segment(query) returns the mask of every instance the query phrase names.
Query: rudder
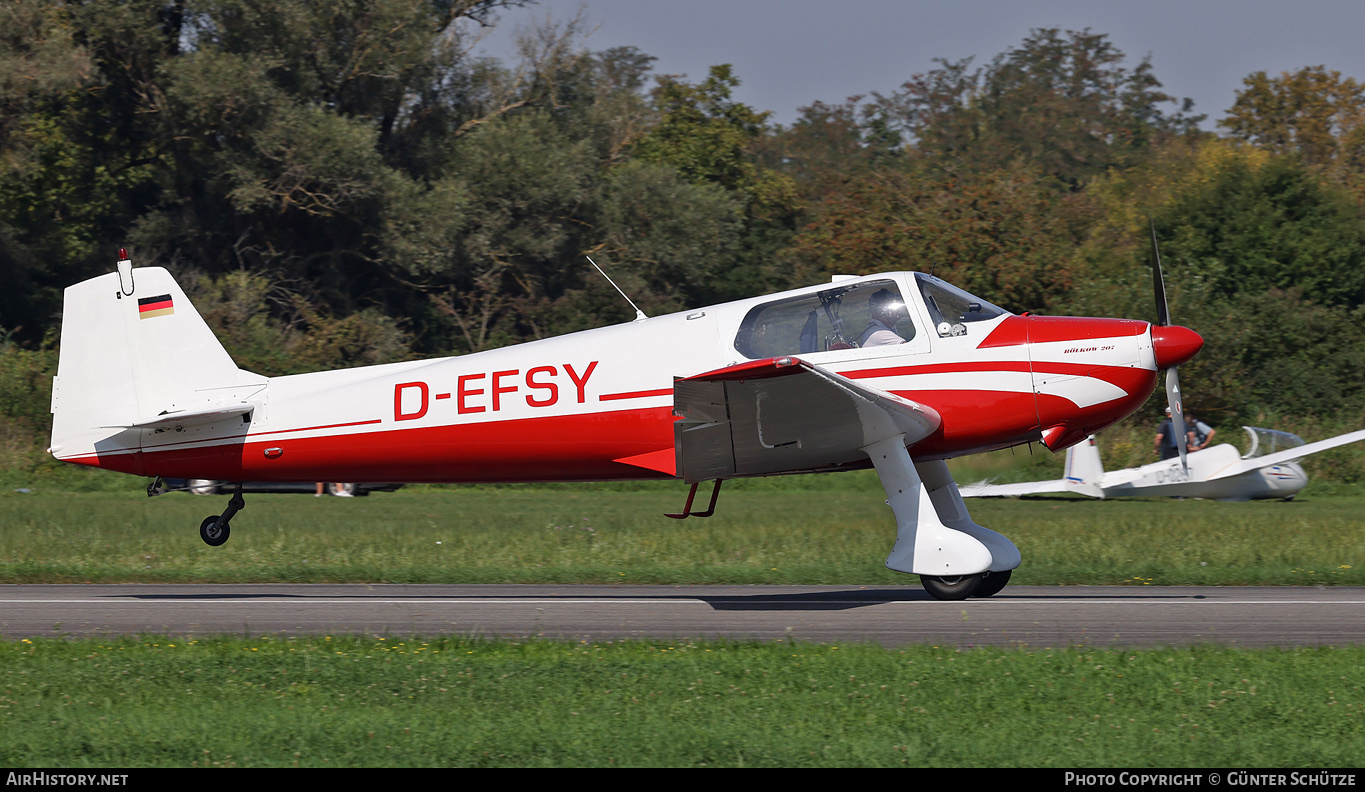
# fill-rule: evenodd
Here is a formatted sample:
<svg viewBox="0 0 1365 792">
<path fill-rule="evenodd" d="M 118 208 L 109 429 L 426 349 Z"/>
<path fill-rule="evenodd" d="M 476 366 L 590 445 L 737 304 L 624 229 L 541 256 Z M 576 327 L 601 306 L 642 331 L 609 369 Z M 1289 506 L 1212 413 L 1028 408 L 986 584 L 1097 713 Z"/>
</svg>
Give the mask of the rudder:
<svg viewBox="0 0 1365 792">
<path fill-rule="evenodd" d="M 160 267 L 134 269 L 125 258 L 116 272 L 92 278 L 65 290 L 58 371 L 53 384 L 53 432 L 49 451 L 60 460 L 107 466 L 96 457 L 134 453 L 140 446 L 141 431 L 181 423 L 191 423 L 251 411 L 250 398 L 264 389 L 267 379 L 238 368 L 170 274 Z"/>
</svg>

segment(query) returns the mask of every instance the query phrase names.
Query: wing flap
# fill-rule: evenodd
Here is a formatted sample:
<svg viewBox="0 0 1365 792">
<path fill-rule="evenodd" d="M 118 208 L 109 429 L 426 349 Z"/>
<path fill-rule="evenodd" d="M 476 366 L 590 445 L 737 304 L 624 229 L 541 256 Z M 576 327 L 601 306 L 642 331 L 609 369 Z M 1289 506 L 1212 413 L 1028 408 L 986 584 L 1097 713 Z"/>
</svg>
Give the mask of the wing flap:
<svg viewBox="0 0 1365 792">
<path fill-rule="evenodd" d="M 934 409 L 852 380 L 796 358 L 778 358 L 749 362 L 674 381 L 674 413 L 682 418 L 674 424 L 677 468 L 689 483 L 721 478 L 826 469 L 864 461 L 863 446 L 903 433 L 909 446 L 937 430 L 942 420 Z"/>
</svg>

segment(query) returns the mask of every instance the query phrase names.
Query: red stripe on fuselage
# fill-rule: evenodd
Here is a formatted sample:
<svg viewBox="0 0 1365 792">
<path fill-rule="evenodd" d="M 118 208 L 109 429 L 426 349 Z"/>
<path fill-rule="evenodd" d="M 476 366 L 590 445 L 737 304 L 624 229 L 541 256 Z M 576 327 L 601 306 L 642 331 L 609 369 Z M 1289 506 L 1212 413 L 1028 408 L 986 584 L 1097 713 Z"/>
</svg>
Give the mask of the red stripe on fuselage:
<svg viewBox="0 0 1365 792">
<path fill-rule="evenodd" d="M 842 376 L 852 379 L 860 379 L 948 373 L 1034 372 L 1096 377 L 1108 381 L 1115 381 L 1106 372 L 1130 371 L 1134 366 L 1039 361 L 1031 364 L 1027 361 L 992 361 L 988 362 L 964 362 L 902 366 L 841 372 Z"/>
<path fill-rule="evenodd" d="M 944 373 L 990 372 L 1008 371 L 1029 373 L 1030 369 L 1029 361 L 991 361 L 989 362 L 962 362 L 901 366 L 840 372 L 842 376 L 852 379 L 857 379 Z"/>
<path fill-rule="evenodd" d="M 178 447 L 216 443 L 220 444 L 241 441 L 244 437 L 247 441 L 256 438 L 277 435 L 332 429 L 381 424 L 381 419 L 370 420 L 324 425 L 248 433 L 247 435 L 236 434 L 190 440 L 172 443 L 159 443 L 142 449 L 151 452 Z"/>
<path fill-rule="evenodd" d="M 1147 331 L 1149 323 L 1137 320 L 1074 317 L 1011 316 L 1001 322 L 976 348 L 983 349 L 1042 343 L 1089 340 L 1098 338 L 1135 336 Z"/>
<path fill-rule="evenodd" d="M 1037 397 L 1039 419 L 1041 427 L 1047 427 L 1064 424 L 1074 428 L 1087 428 L 1087 434 L 1096 432 L 1115 423 L 1130 414 L 1149 398 L 1157 380 L 1157 374 L 1154 370 L 1137 367 L 1105 367 L 1100 370 L 1087 371 L 1084 375 L 1101 379 L 1125 391 L 1127 396 L 1083 408 L 1061 396 L 1039 393 Z"/>
<path fill-rule="evenodd" d="M 599 401 L 609 401 L 662 396 L 670 396 L 674 393 L 672 388 L 665 388 L 653 390 L 607 394 L 599 395 Z"/>
<path fill-rule="evenodd" d="M 1139 335 L 1147 331 L 1150 325 L 1146 322 L 1136 320 L 1070 317 L 1047 317 L 1031 316 L 1026 317 L 1029 343 L 1034 344 L 1086 340 L 1113 337 L 1129 337 Z"/>
<path fill-rule="evenodd" d="M 672 406 L 654 408 L 368 432 L 306 438 L 255 440 L 197 448 L 152 449 L 118 459 L 100 455 L 97 466 L 162 477 L 264 481 L 375 480 L 413 482 L 495 482 L 616 480 L 670 478 L 663 474 L 612 460 L 648 453 L 673 444 Z M 265 459 L 266 447 L 283 449 L 278 459 Z"/>
<path fill-rule="evenodd" d="M 960 390 L 897 390 L 891 393 L 935 409 L 942 417 L 942 424 L 936 432 L 911 447 L 911 455 L 917 459 L 942 458 L 1005 448 L 1038 439 L 1038 425 L 1033 392 Z"/>
<path fill-rule="evenodd" d="M 1010 316 L 1005 319 L 978 345 L 977 349 L 993 348 L 1028 344 L 1028 318 L 1021 316 Z"/>
</svg>

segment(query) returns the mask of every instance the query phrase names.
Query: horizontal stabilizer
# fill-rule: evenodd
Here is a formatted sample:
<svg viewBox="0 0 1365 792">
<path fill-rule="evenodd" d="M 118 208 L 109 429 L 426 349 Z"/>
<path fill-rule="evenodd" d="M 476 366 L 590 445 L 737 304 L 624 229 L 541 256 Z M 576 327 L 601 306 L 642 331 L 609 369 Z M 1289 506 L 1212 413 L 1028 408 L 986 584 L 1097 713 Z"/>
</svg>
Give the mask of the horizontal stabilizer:
<svg viewBox="0 0 1365 792">
<path fill-rule="evenodd" d="M 229 417 L 247 414 L 256 406 L 250 403 L 240 402 L 235 404 L 220 407 L 195 410 L 188 410 L 163 414 L 150 419 L 143 420 L 117 427 L 104 427 L 107 428 L 141 428 L 152 429 L 212 423 Z"/>
</svg>

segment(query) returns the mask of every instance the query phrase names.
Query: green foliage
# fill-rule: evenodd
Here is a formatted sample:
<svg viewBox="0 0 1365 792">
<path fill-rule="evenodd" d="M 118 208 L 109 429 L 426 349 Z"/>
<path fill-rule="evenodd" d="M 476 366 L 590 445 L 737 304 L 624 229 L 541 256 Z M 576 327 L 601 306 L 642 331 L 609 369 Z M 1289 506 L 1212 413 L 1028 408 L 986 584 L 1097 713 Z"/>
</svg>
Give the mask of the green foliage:
<svg viewBox="0 0 1365 792">
<path fill-rule="evenodd" d="M 1259 166 L 1240 158 L 1208 175 L 1209 179 L 1178 192 L 1154 219 L 1168 254 L 1205 273 L 1212 290 L 1226 296 L 1261 293 L 1269 289 L 1300 288 L 1314 302 L 1352 309 L 1365 303 L 1365 220 L 1353 198 L 1338 188 L 1321 180 L 1290 158 L 1273 158 Z"/>
<path fill-rule="evenodd" d="M 916 141 L 919 150 L 949 172 L 1002 168 L 1019 161 L 1033 166 L 1062 184 L 1075 189 L 1110 167 L 1125 166 L 1166 135 L 1191 133 L 1203 116 L 1185 116 L 1191 105 L 1187 99 L 1181 111 L 1167 116 L 1160 106 L 1175 100 L 1161 92 L 1148 58 L 1131 70 L 1120 65 L 1125 57 L 1103 34 L 1035 28 L 1020 45 L 996 56 L 986 67 L 970 71 L 972 57 L 955 62 L 939 59 L 940 68 L 911 79 L 900 91 L 888 97 L 876 97 L 883 113 Z"/>
<path fill-rule="evenodd" d="M 202 275 L 187 285 L 187 293 L 239 367 L 267 376 L 274 376 L 399 361 L 407 357 L 410 344 L 395 321 L 371 308 L 337 319 L 309 305 L 301 296 L 261 276 L 238 270 L 215 279 Z M 289 318 L 283 322 L 275 317 L 282 313 Z"/>
<path fill-rule="evenodd" d="M 34 349 L 25 349 L 12 342 L 8 334 L 0 335 L 0 470 L 29 469 L 42 463 L 46 455 L 43 451 L 50 424 L 49 412 L 52 388 L 52 377 L 56 374 L 57 360 L 56 350 L 49 345 Z"/>
<path fill-rule="evenodd" d="M 1300 155 L 1306 164 L 1345 176 L 1353 175 L 1356 181 L 1365 173 L 1365 87 L 1353 79 L 1319 65 L 1269 78 L 1263 70 L 1244 78 L 1244 88 L 1226 117 L 1217 123 L 1233 136 L 1280 155 Z"/>
<path fill-rule="evenodd" d="M 1229 141 L 1210 140 L 1168 147 L 1143 164 L 1096 180 L 1086 192 L 1094 206 L 1085 241 L 1078 250 L 1080 276 L 1067 300 L 1054 306 L 1057 312 L 1156 319 L 1150 279 L 1149 216 L 1158 234 L 1173 321 L 1202 333 L 1207 346 L 1181 369 L 1181 382 L 1188 401 L 1200 414 L 1216 420 L 1261 425 L 1286 418 L 1358 419 L 1365 411 L 1357 349 L 1361 340 L 1356 315 L 1365 292 L 1361 255 L 1365 248 L 1365 218 L 1344 189 L 1297 161 Z M 1157 418 L 1165 399 L 1154 399 L 1145 407 L 1148 420 Z"/>
<path fill-rule="evenodd" d="M 105 473 L 101 481 L 126 481 L 126 491 L 70 493 L 71 483 L 37 476 L 0 491 L 0 583 L 119 582 L 204 583 L 275 582 L 709 584 L 908 584 L 915 580 L 883 566 L 895 536 L 895 522 L 874 475 L 828 474 L 809 476 L 786 488 L 727 486 L 714 517 L 675 522 L 661 513 L 680 505 L 687 489 L 681 482 L 594 489 L 584 485 L 414 488 L 350 499 L 285 494 L 248 496 L 249 508 L 233 519 L 233 537 L 224 548 L 208 548 L 194 533 L 204 516 L 222 508 L 223 498 L 174 493 L 149 500 L 141 490 L 146 480 Z M 1329 497 L 1313 494 L 1316 481 L 1292 502 L 1228 503 L 1189 500 L 973 499 L 968 506 L 975 522 L 1004 529 L 1026 557 L 1011 582 L 1034 585 L 1132 585 L 1136 576 L 1161 585 L 1364 585 L 1361 492 Z M 1151 462 L 1151 427 L 1135 438 Z M 1219 425 L 1219 432 L 1236 441 L 1237 428 Z"/>
<path fill-rule="evenodd" d="M 659 124 L 637 143 L 633 153 L 641 160 L 672 165 L 688 180 L 715 183 L 730 189 L 751 192 L 758 190 L 764 178 L 757 167 L 745 155 L 749 144 L 763 133 L 768 113 L 761 113 L 730 99 L 731 90 L 740 84 L 729 64 L 712 67 L 708 78 L 700 84 L 692 85 L 669 76 L 661 77 L 653 98 L 661 117 Z"/>
<path fill-rule="evenodd" d="M 898 170 L 875 171 L 832 193 L 808 212 L 809 221 L 793 241 L 790 252 L 803 279 L 826 279 L 833 274 L 857 274 L 906 269 L 933 273 L 1014 311 L 1040 311 L 1063 300 L 1073 275 L 1070 259 L 1078 240 L 1068 213 L 1075 210 L 1074 202 L 1060 202 L 1034 172 L 1020 169 L 955 178 L 929 179 L 913 172 Z"/>
<path fill-rule="evenodd" d="M 779 128 L 757 142 L 756 151 L 761 163 L 792 178 L 802 200 L 813 200 L 859 176 L 878 168 L 886 169 L 900 165 L 906 154 L 904 140 L 875 106 L 858 104 L 862 97 L 854 97 L 839 105 L 827 105 L 819 101 L 801 109 L 798 119 L 791 127 Z"/>
<path fill-rule="evenodd" d="M 724 278 L 726 264 L 732 260 L 743 225 L 743 208 L 732 193 L 713 183 L 692 183 L 674 168 L 637 160 L 615 167 L 603 188 L 601 220 L 604 249 L 614 264 L 622 265 L 648 288 L 648 293 L 666 298 L 653 301 L 655 310 L 677 310 L 694 305 L 714 293 L 714 281 Z"/>
</svg>

